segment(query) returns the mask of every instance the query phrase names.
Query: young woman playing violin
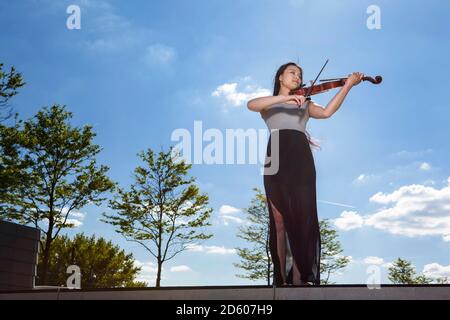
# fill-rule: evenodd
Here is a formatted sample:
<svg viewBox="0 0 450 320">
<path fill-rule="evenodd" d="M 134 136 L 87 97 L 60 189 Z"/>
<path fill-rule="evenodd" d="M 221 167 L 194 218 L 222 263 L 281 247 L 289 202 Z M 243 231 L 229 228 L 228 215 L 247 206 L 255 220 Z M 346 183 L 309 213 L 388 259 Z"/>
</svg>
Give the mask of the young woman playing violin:
<svg viewBox="0 0 450 320">
<path fill-rule="evenodd" d="M 315 145 L 310 139 L 306 129 L 306 124 L 309 118 L 324 119 L 330 118 L 340 107 L 349 91 L 363 80 L 369 80 L 361 72 L 354 72 L 347 78 L 342 78 L 329 83 L 303 89 L 303 73 L 301 67 L 291 62 L 280 66 L 274 78 L 274 85 L 273 96 L 255 98 L 249 101 L 247 105 L 251 111 L 259 112 L 266 123 L 271 133 L 267 144 L 266 160 L 271 157 L 272 144 L 278 143 L 278 157 L 279 165 L 276 174 L 264 174 L 264 184 L 270 219 L 270 251 L 274 269 L 274 286 L 320 284 L 320 254 L 321 250 L 320 235 L 316 201 L 316 176 L 315 167 L 310 145 Z M 309 99 L 309 95 L 340 86 L 342 87 L 330 101 L 325 108 Z M 292 265 L 288 269 L 286 259 L 287 251 L 292 257 Z M 277 139 L 273 139 L 273 134 L 277 134 Z"/>
</svg>

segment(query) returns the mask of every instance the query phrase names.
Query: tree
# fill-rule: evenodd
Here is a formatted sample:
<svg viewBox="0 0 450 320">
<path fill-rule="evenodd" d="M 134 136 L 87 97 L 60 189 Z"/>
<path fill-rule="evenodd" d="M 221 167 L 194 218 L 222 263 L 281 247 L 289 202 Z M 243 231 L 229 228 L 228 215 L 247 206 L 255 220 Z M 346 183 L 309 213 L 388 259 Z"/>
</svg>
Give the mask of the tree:
<svg viewBox="0 0 450 320">
<path fill-rule="evenodd" d="M 329 281 L 330 275 L 345 267 L 349 264 L 350 260 L 347 256 L 342 256 L 341 254 L 343 250 L 338 237 L 337 231 L 332 228 L 329 223 L 328 219 L 324 219 L 319 221 L 321 240 L 321 262 L 320 266 L 321 278 L 321 284 L 331 284 L 335 282 Z"/>
<path fill-rule="evenodd" d="M 256 195 L 251 201 L 250 207 L 246 209 L 247 217 L 251 225 L 239 227 L 238 237 L 246 241 L 251 247 L 237 248 L 238 255 L 241 259 L 241 263 L 233 263 L 234 266 L 244 270 L 247 274 L 236 274 L 237 277 L 255 280 L 264 279 L 269 286 L 273 271 L 269 245 L 269 217 L 266 205 L 266 197 L 258 188 L 254 188 Z"/>
<path fill-rule="evenodd" d="M 410 263 L 412 262 L 399 258 L 389 267 L 389 274 L 388 276 L 389 280 L 395 284 L 428 284 L 434 280 L 424 275 L 416 275 L 415 267 Z M 445 283 L 445 279 L 437 279 L 438 283 Z"/>
<path fill-rule="evenodd" d="M 150 149 L 137 155 L 145 163 L 145 167 L 138 166 L 134 171 L 135 183 L 131 185 L 129 192 L 119 188 L 118 193 L 109 203 L 110 208 L 117 212 L 108 216 L 104 212 L 102 221 L 114 225 L 117 232 L 123 235 L 126 239 L 141 244 L 157 261 L 156 287 L 160 287 L 162 264 L 171 259 L 184 250 L 196 240 L 206 240 L 212 236 L 202 232 L 201 228 L 212 225 L 208 222 L 212 209 L 208 208 L 208 196 L 199 192 L 199 188 L 194 184 L 195 178 L 187 178 L 186 176 L 191 166 L 182 161 L 178 161 L 179 154 L 174 152 L 172 157 L 173 146 L 168 152 L 161 151 L 155 160 L 155 153 Z"/>
<path fill-rule="evenodd" d="M 95 136 L 91 126 L 87 125 L 82 128 L 71 127 L 69 121 L 73 114 L 65 110 L 64 106 L 54 105 L 49 110 L 46 106 L 31 119 L 26 121 L 15 131 L 20 157 L 27 165 L 21 172 L 24 178 L 22 182 L 13 193 L 13 197 L 5 197 L 8 202 L 3 204 L 1 215 L 7 219 L 16 220 L 24 224 L 31 223 L 43 233 L 45 241 L 41 241 L 42 257 L 42 266 L 39 271 L 38 280 L 39 284 L 46 284 L 48 267 L 52 243 L 62 229 L 74 227 L 68 220 L 70 213 L 90 203 L 99 205 L 106 199 L 101 197 L 103 193 L 113 190 L 115 184 L 105 175 L 109 168 L 103 165 L 97 168 L 95 156 L 101 151 L 100 147 L 92 142 Z"/>
<path fill-rule="evenodd" d="M 449 280 L 448 277 L 439 277 L 441 278 L 437 278 L 436 281 L 437 284 L 449 284 Z"/>
<path fill-rule="evenodd" d="M 11 108 L 8 105 L 8 100 L 10 99 L 18 93 L 17 89 L 25 85 L 22 78 L 21 74 L 16 72 L 15 68 L 12 66 L 9 72 L 3 71 L 3 63 L 0 63 L 0 122 L 4 121 L 12 116 Z"/>
<path fill-rule="evenodd" d="M 18 139 L 17 128 L 18 130 L 17 113 L 16 116 L 16 123 L 11 128 L 0 123 L 0 216 L 4 206 L 4 203 L 14 201 L 15 197 L 14 194 L 19 184 L 26 183 L 22 174 L 23 169 L 27 164 L 20 159 L 17 145 Z M 11 109 L 8 105 L 9 100 L 18 93 L 17 89 L 25 85 L 21 74 L 16 72 L 13 66 L 9 73 L 3 71 L 3 63 L 0 63 L 0 122 L 2 122 L 12 116 Z"/>
<path fill-rule="evenodd" d="M 8 212 L 9 205 L 15 204 L 19 202 L 20 198 L 19 190 L 21 185 L 25 185 L 30 183 L 28 176 L 24 170 L 30 165 L 30 161 L 21 157 L 20 146 L 19 147 L 20 139 L 19 122 L 12 127 L 8 127 L 0 124 L 0 217 L 6 217 L 6 213 Z"/>
<path fill-rule="evenodd" d="M 56 237 L 53 242 L 49 260 L 48 278 L 47 283 L 49 285 L 62 286 L 66 284 L 68 274 L 66 273 L 68 266 L 75 265 L 79 267 L 81 271 L 81 288 L 104 288 L 127 287 L 142 287 L 146 286 L 146 282 L 136 282 L 135 279 L 140 269 L 134 265 L 133 254 L 127 254 L 116 245 L 109 241 L 108 242 L 103 238 L 96 239 L 95 236 L 88 237 L 83 234 L 77 234 L 72 240 L 65 235 Z M 38 268 L 42 268 L 44 262 L 40 258 Z"/>
<path fill-rule="evenodd" d="M 237 248 L 241 261 L 233 265 L 242 269 L 247 273 L 236 276 L 246 278 L 253 280 L 265 280 L 270 286 L 270 280 L 273 274 L 273 266 L 269 248 L 269 214 L 266 197 L 259 189 L 255 188 L 256 196 L 251 201 L 250 208 L 246 209 L 248 220 L 252 223 L 248 226 L 240 227 L 238 236 L 246 241 L 251 247 Z M 333 283 L 329 279 L 332 274 L 348 265 L 350 261 L 348 257 L 341 255 L 343 250 L 339 241 L 337 232 L 331 227 L 327 219 L 319 221 L 321 241 L 321 263 L 320 267 L 321 277 L 321 284 L 329 284 Z"/>
</svg>

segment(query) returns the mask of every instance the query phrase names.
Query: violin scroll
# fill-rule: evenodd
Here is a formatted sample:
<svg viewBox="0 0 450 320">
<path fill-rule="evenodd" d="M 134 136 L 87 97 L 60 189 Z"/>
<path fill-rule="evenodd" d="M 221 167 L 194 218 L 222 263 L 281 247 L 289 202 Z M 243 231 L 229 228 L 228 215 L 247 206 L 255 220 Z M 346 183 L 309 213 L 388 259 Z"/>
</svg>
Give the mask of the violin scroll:
<svg viewBox="0 0 450 320">
<path fill-rule="evenodd" d="M 368 77 L 370 76 L 365 76 L 361 79 L 364 81 L 368 81 L 374 84 L 378 84 L 382 82 L 382 77 L 378 75 L 376 76 L 374 77 L 376 78 Z"/>
</svg>

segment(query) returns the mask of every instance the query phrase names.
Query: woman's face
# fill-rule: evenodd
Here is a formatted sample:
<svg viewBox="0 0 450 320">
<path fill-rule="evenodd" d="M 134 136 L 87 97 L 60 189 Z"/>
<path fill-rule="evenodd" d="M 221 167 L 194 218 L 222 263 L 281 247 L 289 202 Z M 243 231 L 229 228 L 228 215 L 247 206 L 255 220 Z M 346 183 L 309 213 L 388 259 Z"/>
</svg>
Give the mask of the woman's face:
<svg viewBox="0 0 450 320">
<path fill-rule="evenodd" d="M 290 90 L 297 88 L 302 81 L 301 76 L 300 70 L 297 66 L 289 65 L 280 76 L 279 79 L 280 81 L 280 85 L 285 87 L 289 89 Z"/>
</svg>

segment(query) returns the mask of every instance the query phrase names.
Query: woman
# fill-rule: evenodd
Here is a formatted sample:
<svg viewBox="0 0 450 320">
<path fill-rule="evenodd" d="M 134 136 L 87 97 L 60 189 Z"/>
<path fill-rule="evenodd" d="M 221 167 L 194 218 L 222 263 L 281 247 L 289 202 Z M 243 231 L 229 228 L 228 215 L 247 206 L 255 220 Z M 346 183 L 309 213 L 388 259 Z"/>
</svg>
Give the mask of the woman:
<svg viewBox="0 0 450 320">
<path fill-rule="evenodd" d="M 303 83 L 302 69 L 296 64 L 291 62 L 281 66 L 275 74 L 273 96 L 255 98 L 249 101 L 247 105 L 250 110 L 260 113 L 266 124 L 271 132 L 267 147 L 264 183 L 270 218 L 270 250 L 274 268 L 274 285 L 279 286 L 291 284 L 295 285 L 320 284 L 320 257 L 321 245 L 316 200 L 316 175 L 314 161 L 310 145 L 317 145 L 312 142 L 306 129 L 306 124 L 309 118 L 324 119 L 330 118 L 339 108 L 352 87 L 360 83 L 364 74 L 357 72 L 352 73 L 347 79 L 344 85 L 324 108 L 313 101 L 307 101 L 303 95 L 289 95 L 290 91 Z M 287 271 L 286 258 L 287 250 L 292 255 L 292 265 Z M 266 160 L 271 159 L 271 164 Z"/>
</svg>

